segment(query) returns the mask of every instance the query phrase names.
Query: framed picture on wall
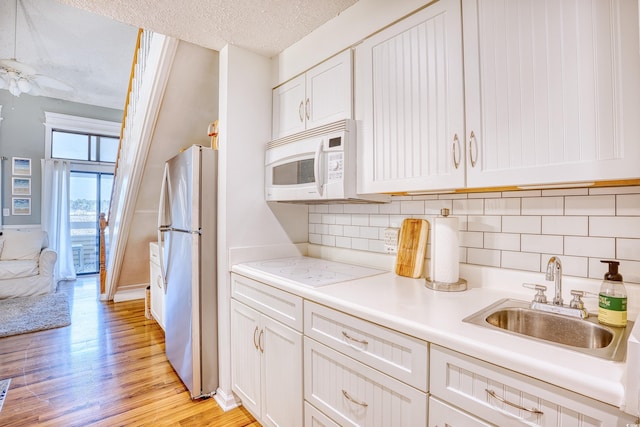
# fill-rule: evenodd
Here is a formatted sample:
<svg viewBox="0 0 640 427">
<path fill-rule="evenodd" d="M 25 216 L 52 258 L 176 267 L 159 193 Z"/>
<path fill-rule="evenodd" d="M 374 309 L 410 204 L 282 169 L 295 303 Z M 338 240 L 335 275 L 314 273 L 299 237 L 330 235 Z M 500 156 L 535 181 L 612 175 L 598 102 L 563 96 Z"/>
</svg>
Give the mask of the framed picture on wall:
<svg viewBox="0 0 640 427">
<path fill-rule="evenodd" d="M 23 196 L 31 196 L 31 178 L 12 177 L 12 195 Z"/>
<path fill-rule="evenodd" d="M 12 157 L 12 174 L 14 175 L 27 176 L 31 176 L 31 158 Z"/>
<path fill-rule="evenodd" d="M 27 198 L 13 197 L 12 200 L 12 215 L 31 215 L 31 198 Z"/>
</svg>

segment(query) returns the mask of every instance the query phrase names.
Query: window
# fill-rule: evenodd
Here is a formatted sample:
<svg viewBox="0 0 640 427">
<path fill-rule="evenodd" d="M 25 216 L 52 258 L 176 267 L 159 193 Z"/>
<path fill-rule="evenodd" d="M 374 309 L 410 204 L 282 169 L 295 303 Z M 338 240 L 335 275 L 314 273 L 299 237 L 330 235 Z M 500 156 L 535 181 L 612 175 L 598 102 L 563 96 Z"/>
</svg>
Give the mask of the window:
<svg viewBox="0 0 640 427">
<path fill-rule="evenodd" d="M 98 162 L 115 163 L 118 149 L 119 139 L 113 137 L 81 133 L 76 133 L 53 129 L 51 137 L 51 158 L 69 159 L 83 161 Z"/>
</svg>

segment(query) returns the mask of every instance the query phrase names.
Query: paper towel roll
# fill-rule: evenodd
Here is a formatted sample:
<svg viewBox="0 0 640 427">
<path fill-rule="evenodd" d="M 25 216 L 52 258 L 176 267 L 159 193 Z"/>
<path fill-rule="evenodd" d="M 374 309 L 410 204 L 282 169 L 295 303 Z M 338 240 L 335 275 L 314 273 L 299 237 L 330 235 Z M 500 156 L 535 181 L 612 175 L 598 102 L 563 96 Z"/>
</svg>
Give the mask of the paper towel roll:
<svg viewBox="0 0 640 427">
<path fill-rule="evenodd" d="M 430 255 L 431 259 L 430 268 L 430 279 L 435 282 L 454 283 L 458 282 L 459 278 L 459 251 L 458 228 L 458 219 L 453 217 L 438 217 L 433 219 L 431 233 L 431 250 Z"/>
</svg>

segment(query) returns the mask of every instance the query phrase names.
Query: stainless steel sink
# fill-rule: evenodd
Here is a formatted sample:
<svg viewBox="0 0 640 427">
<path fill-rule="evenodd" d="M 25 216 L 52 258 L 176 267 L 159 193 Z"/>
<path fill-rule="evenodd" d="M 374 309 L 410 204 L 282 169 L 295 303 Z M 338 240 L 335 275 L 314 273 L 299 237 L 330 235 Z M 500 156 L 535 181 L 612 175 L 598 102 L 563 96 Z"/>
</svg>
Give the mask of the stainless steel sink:
<svg viewBox="0 0 640 427">
<path fill-rule="evenodd" d="M 515 334 L 529 338 L 555 344 L 576 351 L 611 360 L 622 361 L 626 355 L 626 345 L 629 334 L 632 328 L 632 322 L 628 322 L 627 328 L 618 328 L 605 326 L 598 323 L 597 316 L 593 315 L 586 319 L 582 319 L 531 309 L 529 302 L 511 299 L 503 299 L 467 317 L 463 321 L 499 331 Z"/>
</svg>

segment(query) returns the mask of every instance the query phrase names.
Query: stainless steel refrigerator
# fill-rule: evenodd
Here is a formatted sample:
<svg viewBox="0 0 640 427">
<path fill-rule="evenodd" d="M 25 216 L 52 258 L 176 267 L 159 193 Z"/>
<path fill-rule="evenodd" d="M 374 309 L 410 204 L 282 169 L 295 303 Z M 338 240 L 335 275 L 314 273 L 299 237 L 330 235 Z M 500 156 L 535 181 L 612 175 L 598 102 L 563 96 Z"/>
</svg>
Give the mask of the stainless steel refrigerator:
<svg viewBox="0 0 640 427">
<path fill-rule="evenodd" d="M 217 151 L 199 146 L 192 146 L 166 162 L 161 190 L 158 220 L 158 239 L 162 254 L 160 258 L 164 283 L 165 301 L 165 344 L 167 357 L 174 369 L 188 389 L 193 399 L 211 396 L 218 387 L 217 316 L 216 241 Z"/>
</svg>

